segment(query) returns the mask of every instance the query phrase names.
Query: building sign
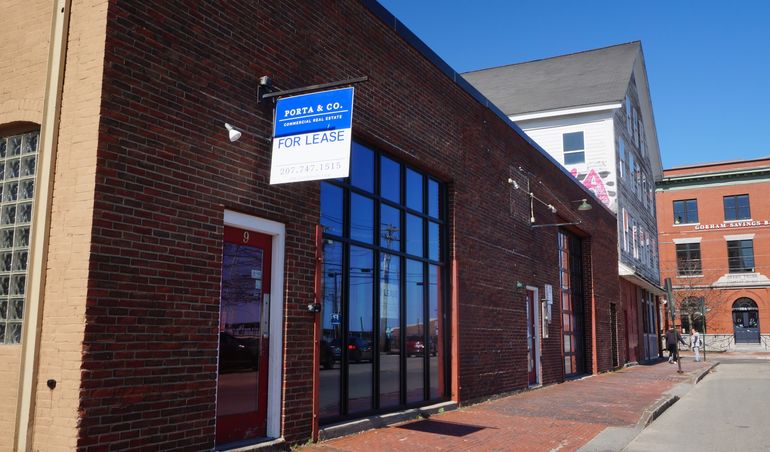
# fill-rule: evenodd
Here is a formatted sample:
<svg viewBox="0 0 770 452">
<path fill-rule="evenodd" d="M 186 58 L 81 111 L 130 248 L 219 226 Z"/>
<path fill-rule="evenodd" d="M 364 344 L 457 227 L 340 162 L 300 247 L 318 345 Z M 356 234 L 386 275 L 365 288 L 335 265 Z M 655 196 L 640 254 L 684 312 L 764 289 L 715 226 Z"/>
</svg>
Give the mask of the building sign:
<svg viewBox="0 0 770 452">
<path fill-rule="evenodd" d="M 272 147 L 272 156 L 270 184 L 274 184 L 347 177 L 349 173 L 352 137 L 351 130 L 354 89 L 351 87 L 284 98 L 277 100 Z"/>
<path fill-rule="evenodd" d="M 770 226 L 770 220 L 748 220 L 746 221 L 737 221 L 714 224 L 698 224 L 694 226 L 694 230 L 698 231 L 705 230 L 739 229 L 747 228 L 764 227 Z"/>
</svg>

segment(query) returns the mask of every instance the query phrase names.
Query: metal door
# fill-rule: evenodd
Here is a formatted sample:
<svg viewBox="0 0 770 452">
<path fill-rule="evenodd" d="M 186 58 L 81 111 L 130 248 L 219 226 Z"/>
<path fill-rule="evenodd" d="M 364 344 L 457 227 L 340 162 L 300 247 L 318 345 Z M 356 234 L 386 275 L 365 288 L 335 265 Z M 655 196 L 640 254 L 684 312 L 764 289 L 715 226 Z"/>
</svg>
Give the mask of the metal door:
<svg viewBox="0 0 770 452">
<path fill-rule="evenodd" d="M 527 339 L 528 361 L 528 381 L 529 385 L 534 385 L 538 384 L 537 377 L 537 322 L 535 296 L 533 290 L 527 290 L 527 298 L 526 302 L 527 310 Z"/>
</svg>

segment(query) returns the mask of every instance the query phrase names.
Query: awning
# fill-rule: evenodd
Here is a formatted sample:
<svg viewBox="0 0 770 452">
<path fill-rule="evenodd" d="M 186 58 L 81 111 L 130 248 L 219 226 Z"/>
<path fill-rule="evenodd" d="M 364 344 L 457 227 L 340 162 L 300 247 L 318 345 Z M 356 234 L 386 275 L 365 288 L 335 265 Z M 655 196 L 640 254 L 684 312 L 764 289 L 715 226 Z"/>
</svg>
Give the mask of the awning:
<svg viewBox="0 0 770 452">
<path fill-rule="evenodd" d="M 639 286 L 651 293 L 658 296 L 664 296 L 666 293 L 664 289 L 648 280 L 638 273 L 632 268 L 619 262 L 619 275 L 623 278 L 635 285 Z"/>
</svg>

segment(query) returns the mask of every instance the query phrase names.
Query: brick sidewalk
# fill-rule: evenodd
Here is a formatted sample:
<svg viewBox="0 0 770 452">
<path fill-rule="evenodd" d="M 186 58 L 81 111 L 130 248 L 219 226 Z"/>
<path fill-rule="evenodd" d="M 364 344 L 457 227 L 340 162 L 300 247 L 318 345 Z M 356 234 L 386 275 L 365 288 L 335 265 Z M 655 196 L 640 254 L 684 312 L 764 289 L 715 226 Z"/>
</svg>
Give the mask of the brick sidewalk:
<svg viewBox="0 0 770 452">
<path fill-rule="evenodd" d="M 418 420 L 369 431 L 312 445 L 301 450 L 340 451 L 423 450 L 466 450 L 569 451 L 576 450 L 587 443 L 607 427 L 635 426 L 649 408 L 667 397 L 665 393 L 675 385 L 689 381 L 712 365 L 712 361 L 696 363 L 686 357 L 683 361 L 684 374 L 677 374 L 677 367 L 664 361 L 651 365 L 642 365 L 525 392 L 496 400 L 469 406 L 422 420 Z"/>
</svg>

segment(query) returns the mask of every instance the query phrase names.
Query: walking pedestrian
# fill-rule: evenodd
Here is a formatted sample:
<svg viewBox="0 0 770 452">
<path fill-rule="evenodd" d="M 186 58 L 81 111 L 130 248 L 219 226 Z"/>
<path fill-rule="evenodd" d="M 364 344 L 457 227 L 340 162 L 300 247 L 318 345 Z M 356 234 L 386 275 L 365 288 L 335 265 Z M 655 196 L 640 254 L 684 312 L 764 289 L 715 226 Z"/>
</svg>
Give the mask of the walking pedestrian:
<svg viewBox="0 0 770 452">
<path fill-rule="evenodd" d="M 701 339 L 697 330 L 693 329 L 690 340 L 690 346 L 694 353 L 694 358 L 696 362 L 700 362 L 700 348 L 703 344 Z"/>
<path fill-rule="evenodd" d="M 682 343 L 683 345 L 687 345 L 682 338 L 681 334 L 674 328 L 676 327 L 671 327 L 666 333 L 666 342 L 667 348 L 669 352 L 669 363 L 677 362 L 678 358 L 678 343 Z"/>
</svg>

